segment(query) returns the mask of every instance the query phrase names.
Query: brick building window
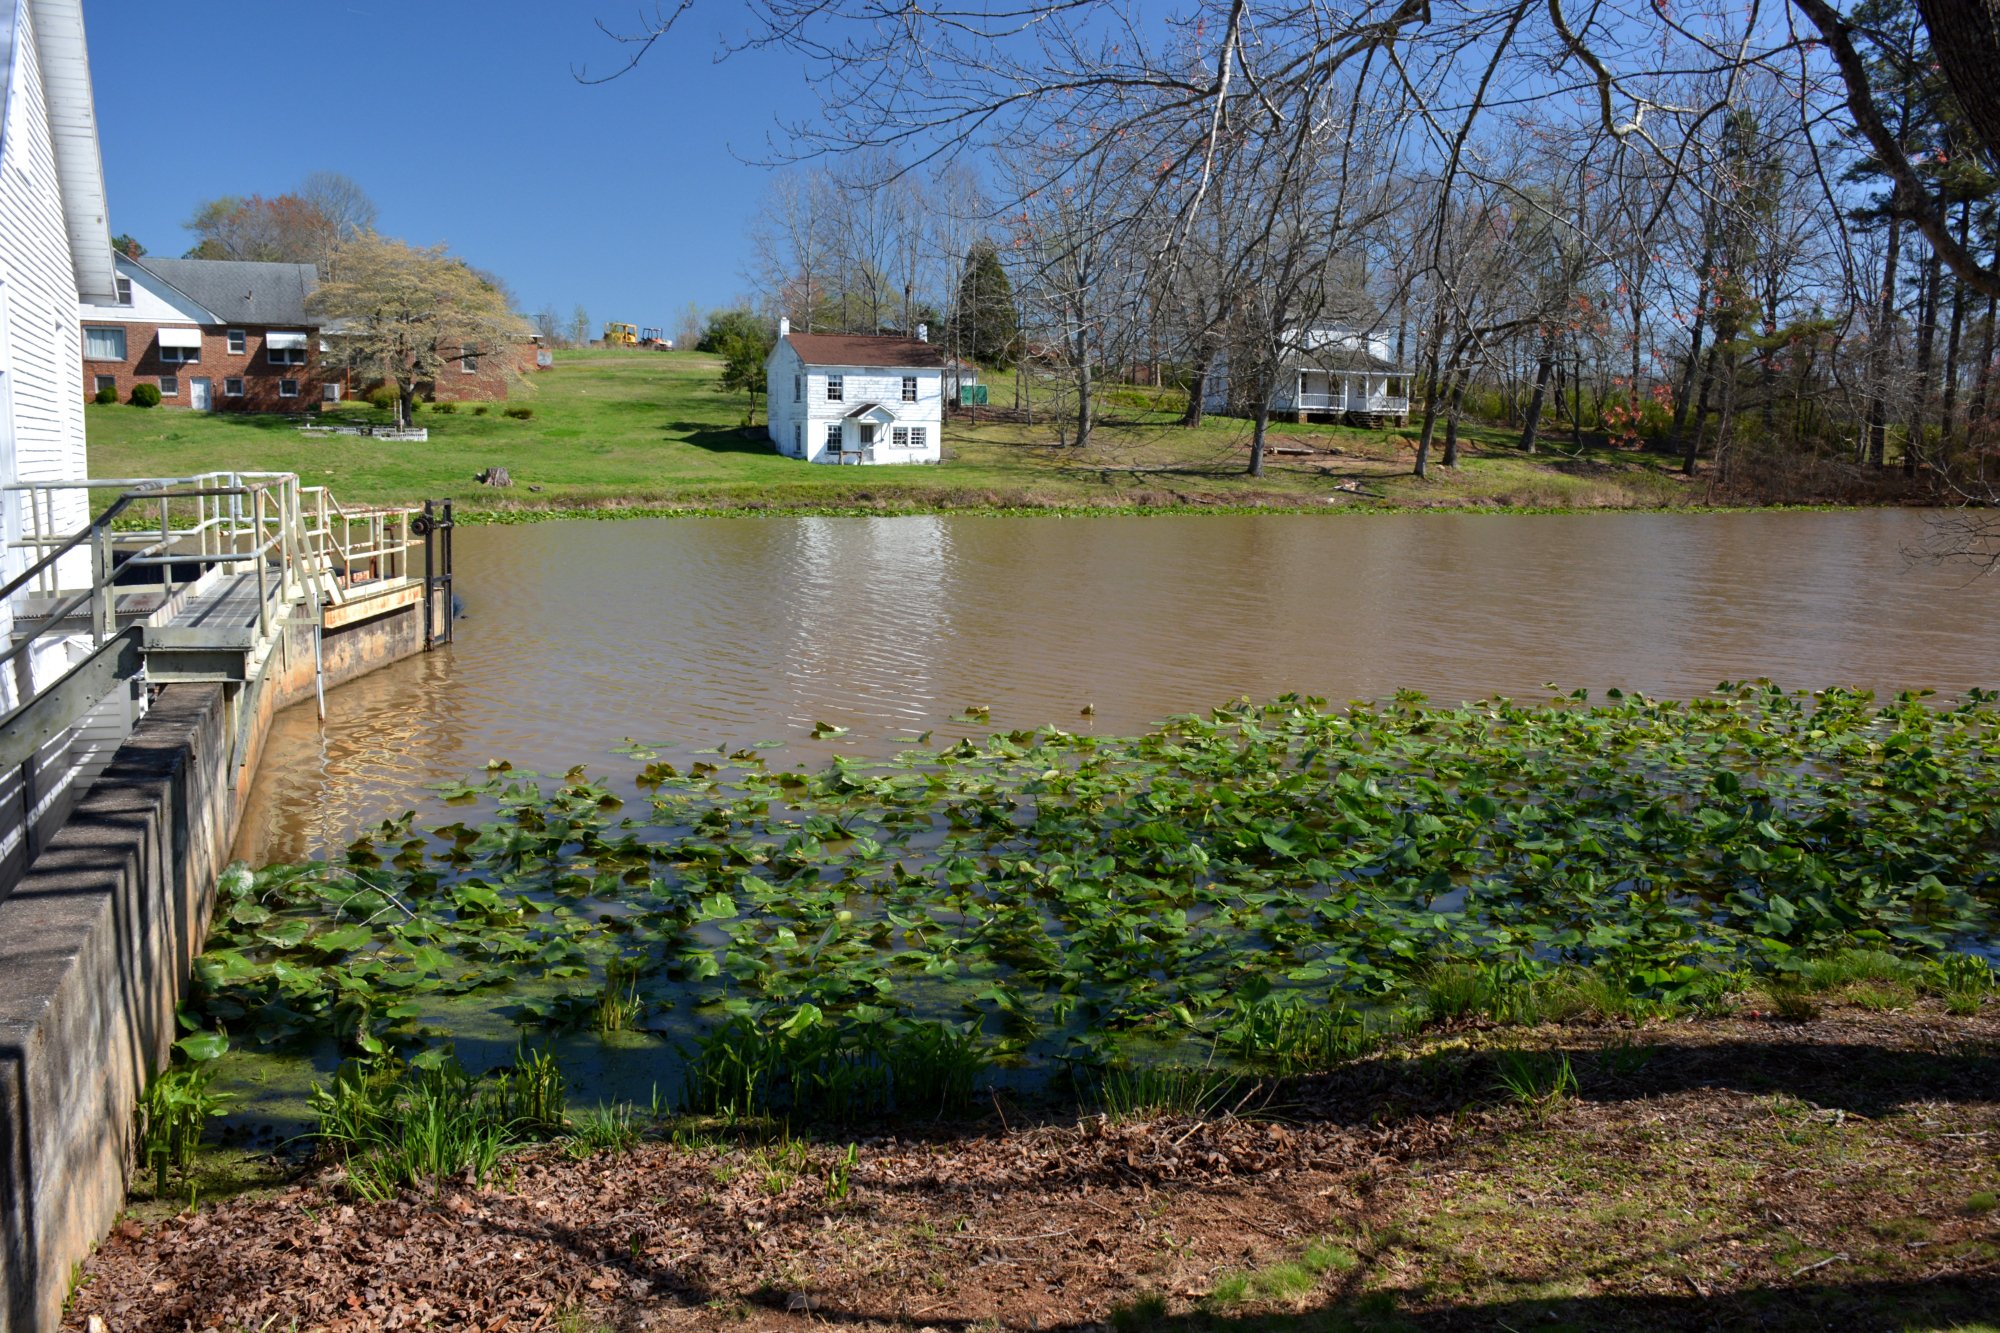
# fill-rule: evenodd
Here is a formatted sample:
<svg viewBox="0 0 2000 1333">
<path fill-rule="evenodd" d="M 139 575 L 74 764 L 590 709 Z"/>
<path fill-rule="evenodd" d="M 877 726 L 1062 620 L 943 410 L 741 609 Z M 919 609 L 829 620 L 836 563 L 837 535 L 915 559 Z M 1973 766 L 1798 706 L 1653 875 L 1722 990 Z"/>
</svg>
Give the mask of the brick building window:
<svg viewBox="0 0 2000 1333">
<path fill-rule="evenodd" d="M 843 401 L 844 391 L 844 375 L 834 374 L 827 377 L 826 386 L 826 401 Z"/>
<path fill-rule="evenodd" d="M 163 397 L 174 397 L 178 395 L 179 379 L 178 375 L 161 375 L 158 380 L 159 391 Z"/>
<path fill-rule="evenodd" d="M 85 327 L 85 354 L 87 358 L 124 361 L 126 357 L 126 331 L 121 327 Z"/>
<path fill-rule="evenodd" d="M 94 377 L 94 391 L 100 392 L 108 388 L 116 391 L 116 377 L 112 375 L 99 374 Z"/>
<path fill-rule="evenodd" d="M 468 352 L 461 359 L 461 372 L 468 375 L 477 374 L 479 366 L 479 357 L 476 353 Z"/>
<path fill-rule="evenodd" d="M 240 377 L 227 377 L 224 381 L 224 393 L 226 397 L 244 397 L 244 379 Z"/>
<path fill-rule="evenodd" d="M 917 385 L 917 376 L 903 376 L 902 381 L 902 401 L 914 403 L 918 400 Z"/>
<path fill-rule="evenodd" d="M 302 365 L 306 363 L 307 336 L 302 332 L 272 330 L 265 335 L 267 361 L 272 364 L 283 365 Z"/>
<path fill-rule="evenodd" d="M 299 396 L 299 381 L 295 379 L 280 379 L 279 384 L 279 397 L 284 398 L 295 398 Z"/>
<path fill-rule="evenodd" d="M 239 329 L 231 329 L 227 331 L 227 351 L 233 355 L 244 355 L 247 347 L 247 338 L 245 330 Z"/>
<path fill-rule="evenodd" d="M 186 364 L 199 363 L 201 359 L 201 348 L 195 347 L 162 346 L 160 350 L 160 360 L 166 364 Z"/>
</svg>

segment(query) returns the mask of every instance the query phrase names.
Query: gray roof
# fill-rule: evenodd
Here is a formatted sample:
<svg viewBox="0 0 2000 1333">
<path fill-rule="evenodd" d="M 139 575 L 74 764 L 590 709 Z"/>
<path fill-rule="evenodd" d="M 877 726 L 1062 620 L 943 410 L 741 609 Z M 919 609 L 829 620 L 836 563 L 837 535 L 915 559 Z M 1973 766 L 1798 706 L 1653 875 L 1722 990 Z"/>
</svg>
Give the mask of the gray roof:
<svg viewBox="0 0 2000 1333">
<path fill-rule="evenodd" d="M 317 326 L 319 319 L 306 313 L 305 300 L 317 287 L 317 271 L 313 264 L 199 259 L 165 259 L 148 257 L 135 261 L 226 324 Z"/>
</svg>

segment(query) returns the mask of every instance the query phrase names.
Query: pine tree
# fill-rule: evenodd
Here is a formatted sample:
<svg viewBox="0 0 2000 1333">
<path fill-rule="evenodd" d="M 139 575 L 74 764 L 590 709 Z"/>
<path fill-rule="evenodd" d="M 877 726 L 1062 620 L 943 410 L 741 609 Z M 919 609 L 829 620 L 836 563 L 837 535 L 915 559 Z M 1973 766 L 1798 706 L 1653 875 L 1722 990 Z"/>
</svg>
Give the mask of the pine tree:
<svg viewBox="0 0 2000 1333">
<path fill-rule="evenodd" d="M 994 246 L 989 242 L 979 242 L 969 251 L 957 293 L 951 332 L 952 343 L 960 356 L 981 365 L 999 369 L 1009 367 L 1018 353 L 1019 327 L 1011 285 Z"/>
</svg>

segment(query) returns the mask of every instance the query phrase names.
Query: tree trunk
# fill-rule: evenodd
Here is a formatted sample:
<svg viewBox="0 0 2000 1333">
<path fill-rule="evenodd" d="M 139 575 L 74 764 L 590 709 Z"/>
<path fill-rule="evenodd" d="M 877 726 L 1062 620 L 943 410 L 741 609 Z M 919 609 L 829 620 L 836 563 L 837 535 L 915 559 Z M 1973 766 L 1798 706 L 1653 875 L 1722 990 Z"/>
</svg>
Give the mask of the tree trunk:
<svg viewBox="0 0 2000 1333">
<path fill-rule="evenodd" d="M 1996 349 L 1996 313 L 2000 313 L 2000 298 L 1989 296 L 1984 316 L 1981 337 L 1981 360 L 1975 380 L 1974 393 L 1968 407 L 1968 430 L 1976 428 L 1986 414 L 1990 380 Z M 2000 253 L 1996 253 L 1996 265 L 2000 265 Z"/>
<path fill-rule="evenodd" d="M 1264 461 L 1267 431 L 1270 416 L 1269 393 L 1260 395 L 1253 417 L 1253 435 L 1248 475 L 1261 478 L 1264 474 Z"/>
<path fill-rule="evenodd" d="M 1892 214 L 1889 221 L 1888 240 L 1871 358 L 1872 368 L 1866 434 L 1867 457 L 1870 464 L 1879 469 L 1886 465 L 1887 404 L 1884 389 L 1889 370 L 1889 353 L 1892 343 L 1891 331 L 1894 312 L 1895 283 L 1900 245 L 1901 215 Z"/>
<path fill-rule="evenodd" d="M 1716 447 L 1717 478 L 1726 482 L 1730 478 L 1734 438 L 1736 388 L 1738 379 L 1734 354 L 1724 360 L 1722 371 L 1722 390 L 1718 413 L 1718 427 Z"/>
<path fill-rule="evenodd" d="M 1954 276 L 1952 280 L 1951 314 L 1947 337 L 1941 408 L 1939 418 L 1941 430 L 1941 458 L 1948 463 L 1957 435 L 1957 397 L 1967 292 L 1966 284 Z M 1969 229 L 1969 203 L 1963 215 L 1962 231 Z"/>
<path fill-rule="evenodd" d="M 414 415 L 415 393 L 414 384 L 398 386 L 396 427 L 400 430 L 408 429 Z"/>
<path fill-rule="evenodd" d="M 1706 310 L 1710 297 L 1709 278 L 1713 263 L 1713 246 L 1706 247 L 1702 257 L 1697 295 L 1695 320 L 1691 332 L 1691 343 L 1682 380 L 1675 401 L 1672 429 L 1677 440 L 1685 429 L 1687 413 L 1694 396 L 1696 377 L 1702 366 L 1702 344 L 1705 327 Z"/>
<path fill-rule="evenodd" d="M 1909 432 L 1903 453 L 1902 470 L 1906 477 L 1914 477 L 1924 452 L 1924 435 L 1928 412 L 1936 339 L 1939 290 L 1942 276 L 1942 259 L 1933 250 L 1924 270 L 1919 302 L 1919 330 L 1915 393 L 1912 405 Z"/>
<path fill-rule="evenodd" d="M 1205 382 L 1212 358 L 1211 354 L 1205 349 L 1197 354 L 1190 381 L 1188 401 L 1180 424 L 1185 427 L 1192 428 L 1203 424 Z"/>
<path fill-rule="evenodd" d="M 1470 376 L 1469 372 L 1456 376 L 1450 396 L 1446 419 L 1444 452 L 1441 461 L 1443 466 L 1457 468 L 1459 461 L 1459 442 L 1458 429 L 1462 402 Z"/>
<path fill-rule="evenodd" d="M 1549 383 L 1555 364 L 1555 352 L 1552 343 L 1545 341 L 1538 360 L 1534 385 L 1527 409 L 1521 440 L 1521 448 L 1527 454 L 1535 454 L 1537 450 L 1537 434 Z"/>
<path fill-rule="evenodd" d="M 1705 427 L 1711 388 L 1714 382 L 1717 354 L 1717 346 L 1711 345 L 1701 377 L 1701 388 L 1696 410 L 1695 428 L 1692 434 L 1686 436 L 1681 470 L 1684 475 L 1693 476 L 1697 469 L 1697 461 Z"/>
<path fill-rule="evenodd" d="M 1078 364 L 1078 397 L 1075 446 L 1080 448 L 1088 446 L 1092 424 L 1092 382 L 1091 369 L 1087 357 Z"/>
</svg>

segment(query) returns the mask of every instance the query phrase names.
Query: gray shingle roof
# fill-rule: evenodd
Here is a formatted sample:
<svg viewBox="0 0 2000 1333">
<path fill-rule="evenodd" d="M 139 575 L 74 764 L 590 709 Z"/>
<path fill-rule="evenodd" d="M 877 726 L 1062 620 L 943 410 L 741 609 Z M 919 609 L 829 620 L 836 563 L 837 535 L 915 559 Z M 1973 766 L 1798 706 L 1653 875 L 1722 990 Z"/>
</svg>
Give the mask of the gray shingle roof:
<svg viewBox="0 0 2000 1333">
<path fill-rule="evenodd" d="M 196 259 L 166 259 L 147 257 L 136 262 L 226 323 L 315 327 L 319 321 L 306 312 L 305 300 L 317 286 L 316 267 L 310 264 Z"/>
</svg>

